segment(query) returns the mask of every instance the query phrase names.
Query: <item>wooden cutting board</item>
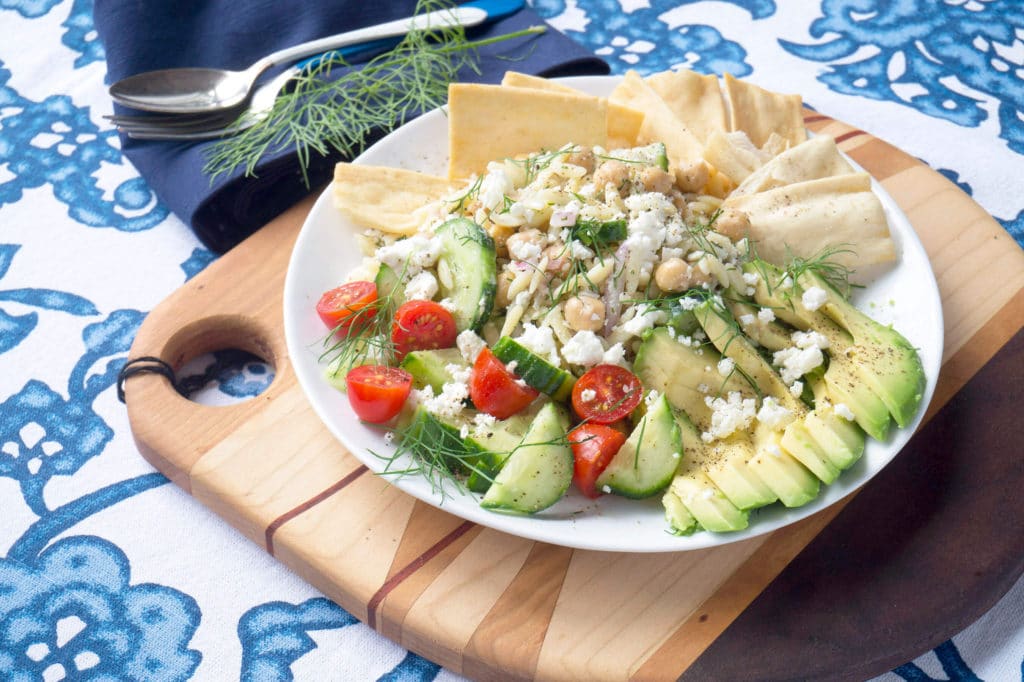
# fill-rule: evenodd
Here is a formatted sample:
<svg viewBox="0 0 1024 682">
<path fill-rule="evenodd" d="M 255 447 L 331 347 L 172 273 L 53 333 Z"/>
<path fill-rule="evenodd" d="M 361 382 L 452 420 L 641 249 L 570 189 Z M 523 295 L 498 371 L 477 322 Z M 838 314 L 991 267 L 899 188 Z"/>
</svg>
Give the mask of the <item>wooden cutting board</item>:
<svg viewBox="0 0 1024 682">
<path fill-rule="evenodd" d="M 1016 413 L 1024 377 L 1024 254 L 1000 226 L 954 184 L 891 145 L 822 115 L 807 111 L 808 128 L 834 136 L 842 148 L 877 178 L 905 211 L 929 253 L 943 298 L 946 337 L 943 370 L 925 423 L 905 451 L 861 492 L 801 522 L 762 537 L 706 550 L 665 554 L 622 554 L 575 550 L 521 539 L 473 524 L 415 500 L 373 475 L 329 434 L 307 403 L 290 365 L 282 328 L 282 288 L 290 251 L 313 197 L 278 218 L 206 269 L 153 310 L 138 333 L 130 357 L 158 356 L 177 368 L 201 353 L 230 348 L 248 349 L 273 365 L 276 377 L 264 394 L 240 404 L 216 408 L 187 401 L 160 375 L 135 375 L 126 384 L 128 414 L 138 447 L 147 459 L 184 489 L 358 618 L 403 646 L 472 679 L 616 680 L 635 679 L 864 679 L 913 658 L 962 629 L 1002 596 L 1024 570 L 1024 506 L 1016 502 L 1024 483 L 1019 447 L 1024 430 Z"/>
</svg>

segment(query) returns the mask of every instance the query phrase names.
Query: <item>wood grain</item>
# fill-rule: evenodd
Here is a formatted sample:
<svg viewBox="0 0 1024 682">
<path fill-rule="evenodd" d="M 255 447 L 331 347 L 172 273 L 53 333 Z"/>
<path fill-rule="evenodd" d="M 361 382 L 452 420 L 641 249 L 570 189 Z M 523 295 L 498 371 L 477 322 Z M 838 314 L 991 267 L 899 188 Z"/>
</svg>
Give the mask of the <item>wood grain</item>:
<svg viewBox="0 0 1024 682">
<path fill-rule="evenodd" d="M 126 382 L 128 413 L 139 451 L 161 471 L 344 608 L 399 643 L 452 669 L 479 679 L 610 680 L 675 678 L 690 668 L 712 674 L 717 664 L 703 654 L 717 641 L 729 643 L 730 626 L 815 537 L 827 538 L 835 516 L 846 517 L 852 505 L 850 498 L 804 521 L 761 538 L 702 551 L 659 555 L 614 554 L 568 550 L 512 537 L 468 523 L 414 500 L 370 473 L 327 432 L 306 403 L 290 365 L 282 331 L 282 285 L 292 244 L 312 203 L 312 197 L 269 224 L 176 291 L 146 318 L 130 356 L 155 355 L 177 367 L 203 352 L 227 348 L 249 349 L 273 364 L 276 379 L 261 396 L 236 406 L 213 408 L 192 403 L 178 395 L 162 377 L 141 374 Z M 930 417 L 952 400 L 1024 325 L 1024 255 L 996 222 L 950 181 L 883 141 L 820 114 L 808 113 L 808 127 L 837 137 L 841 147 L 874 175 L 903 208 L 928 251 L 941 290 L 946 331 L 944 363 Z M 916 639 L 909 634 L 873 660 L 883 662 L 938 635 L 953 618 L 928 624 L 929 632 Z M 865 613 L 878 607 L 867 589 L 853 606 Z M 727 650 L 737 666 L 743 666 L 743 646 Z M 1007 369 L 1020 382 L 1021 366 Z M 832 598 L 844 600 L 843 591 L 833 588 Z"/>
</svg>

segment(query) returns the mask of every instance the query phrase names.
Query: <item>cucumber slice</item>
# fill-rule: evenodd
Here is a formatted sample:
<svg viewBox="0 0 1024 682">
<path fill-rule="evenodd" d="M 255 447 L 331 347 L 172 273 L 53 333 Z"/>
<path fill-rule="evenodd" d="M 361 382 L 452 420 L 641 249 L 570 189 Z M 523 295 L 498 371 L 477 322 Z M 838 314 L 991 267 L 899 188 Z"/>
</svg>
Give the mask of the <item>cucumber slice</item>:
<svg viewBox="0 0 1024 682">
<path fill-rule="evenodd" d="M 389 297 L 394 308 L 401 306 L 405 301 L 404 287 L 400 277 L 393 269 L 385 263 L 381 263 L 374 281 L 377 289 L 379 299 Z"/>
<path fill-rule="evenodd" d="M 523 441 L 539 410 L 539 400 L 538 407 L 532 406 L 525 411 L 504 420 L 499 420 L 486 429 L 476 428 L 465 440 L 481 452 L 474 462 L 466 484 L 471 491 L 485 494 L 511 454 Z"/>
<path fill-rule="evenodd" d="M 611 220 L 607 221 L 591 220 L 579 220 L 571 230 L 572 237 L 587 246 L 602 246 L 612 242 L 617 242 L 626 239 L 628 232 L 627 220 Z"/>
<path fill-rule="evenodd" d="M 649 409 L 596 482 L 596 489 L 636 499 L 650 497 L 664 490 L 671 482 L 681 462 L 683 446 L 680 430 L 666 395 L 662 394 Z"/>
<path fill-rule="evenodd" d="M 551 506 L 563 496 L 571 484 L 574 464 L 572 452 L 565 436 L 568 425 L 567 413 L 557 403 L 549 402 L 542 407 L 523 440 L 523 444 L 513 451 L 481 501 L 481 506 L 487 509 L 518 514 L 531 514 Z"/>
<path fill-rule="evenodd" d="M 566 371 L 554 366 L 510 337 L 501 337 L 491 350 L 497 358 L 507 365 L 514 362 L 513 373 L 522 378 L 524 382 L 533 388 L 551 396 L 556 400 L 564 402 L 570 397 L 575 381 L 574 377 Z"/>
<path fill-rule="evenodd" d="M 468 367 L 460 351 L 453 348 L 446 349 L 411 351 L 401 361 L 401 367 L 413 376 L 415 388 L 421 389 L 428 385 L 432 387 L 435 394 L 439 394 L 443 389 L 444 384 L 451 382 L 453 378 L 447 367 L 453 364 L 463 367 Z"/>
<path fill-rule="evenodd" d="M 466 218 L 455 218 L 441 225 L 436 233 L 442 242 L 437 266 L 440 294 L 454 304 L 453 315 L 459 332 L 469 329 L 479 331 L 492 312 L 497 286 L 496 250 L 493 239 L 481 226 Z"/>
</svg>

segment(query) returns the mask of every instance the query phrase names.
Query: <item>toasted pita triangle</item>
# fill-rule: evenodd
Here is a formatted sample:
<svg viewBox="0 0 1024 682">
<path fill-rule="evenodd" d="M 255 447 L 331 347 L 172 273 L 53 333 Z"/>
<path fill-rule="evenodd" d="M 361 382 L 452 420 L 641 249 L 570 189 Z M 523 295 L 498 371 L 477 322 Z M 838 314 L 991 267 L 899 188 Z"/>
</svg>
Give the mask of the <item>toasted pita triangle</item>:
<svg viewBox="0 0 1024 682">
<path fill-rule="evenodd" d="M 713 75 L 703 75 L 684 69 L 685 70 L 663 72 L 650 76 L 645 79 L 653 91 L 658 94 L 677 118 L 685 124 L 698 140 L 705 142 L 712 131 L 728 131 L 725 106 L 718 78 Z"/>
<path fill-rule="evenodd" d="M 730 196 L 736 198 L 799 182 L 838 175 L 853 173 L 854 169 L 845 159 L 839 151 L 832 136 L 818 135 L 776 156 L 746 177 Z"/>
<path fill-rule="evenodd" d="M 780 94 L 765 89 L 746 81 L 738 80 L 726 73 L 724 80 L 730 107 L 730 124 L 733 131 L 742 130 L 746 133 L 755 146 L 760 147 L 766 143 L 773 131 L 777 133 L 795 146 L 807 139 L 802 113 L 802 98 L 798 95 Z"/>
<path fill-rule="evenodd" d="M 837 252 L 830 260 L 852 269 L 895 260 L 897 255 L 881 202 L 871 190 L 870 176 L 865 173 L 851 173 L 790 184 L 763 192 L 739 197 L 730 196 L 722 205 L 744 211 L 752 224 L 748 235 L 755 243 L 759 256 L 780 266 L 792 255 L 808 258 L 816 257 L 826 249 L 849 249 L 854 252 Z"/>
<path fill-rule="evenodd" d="M 644 119 L 637 138 L 637 144 L 642 145 L 660 141 L 665 144 L 671 167 L 676 167 L 682 160 L 687 162 L 701 159 L 703 155 L 703 144 L 673 112 L 665 102 L 643 79 L 637 72 L 630 70 L 612 93 L 610 101 L 644 112 Z"/>
<path fill-rule="evenodd" d="M 451 190 L 448 179 L 404 169 L 362 165 L 342 162 L 336 165 L 332 187 L 335 206 L 352 221 L 360 226 L 397 234 L 411 234 L 416 232 L 421 222 L 416 213 L 428 204 L 440 198 Z"/>
</svg>

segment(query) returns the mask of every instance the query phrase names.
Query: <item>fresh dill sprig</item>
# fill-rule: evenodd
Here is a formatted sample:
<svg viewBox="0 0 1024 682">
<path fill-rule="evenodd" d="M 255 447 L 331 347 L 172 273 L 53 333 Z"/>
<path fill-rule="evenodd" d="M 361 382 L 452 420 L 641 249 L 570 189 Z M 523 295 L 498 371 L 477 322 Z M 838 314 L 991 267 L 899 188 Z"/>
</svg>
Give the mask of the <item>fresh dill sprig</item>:
<svg viewBox="0 0 1024 682">
<path fill-rule="evenodd" d="M 337 51 L 295 77 L 292 89 L 278 96 L 270 112 L 254 125 L 213 145 L 208 152 L 204 171 L 213 180 L 240 167 L 251 177 L 258 163 L 267 154 L 295 148 L 305 182 L 312 153 L 327 156 L 333 150 L 349 158 L 360 152 L 371 134 L 400 126 L 411 116 L 439 107 L 446 101 L 448 87 L 463 67 L 479 72 L 479 47 L 510 39 L 543 33 L 546 28 L 538 26 L 490 38 L 473 41 L 467 39 L 464 28 L 456 25 L 409 32 L 395 48 L 336 78 L 330 78 L 333 70 L 351 66 Z M 448 0 L 418 0 L 416 15 L 453 8 Z M 245 114 L 233 125 L 240 126 Z"/>
<path fill-rule="evenodd" d="M 318 360 L 328 363 L 332 375 L 344 374 L 354 367 L 365 364 L 378 364 L 393 365 L 396 358 L 395 346 L 391 336 L 392 326 L 396 309 L 396 297 L 401 291 L 405 268 L 402 275 L 398 276 L 390 289 L 386 291 L 379 290 L 377 299 L 349 315 L 343 322 L 345 329 L 335 328 L 323 341 L 323 350 Z"/>
<path fill-rule="evenodd" d="M 847 299 L 853 286 L 849 279 L 853 271 L 848 267 L 834 260 L 835 256 L 842 254 L 856 254 L 855 250 L 848 244 L 839 244 L 825 247 L 820 251 L 808 258 L 790 255 L 786 259 L 787 264 L 785 270 L 795 282 L 803 274 L 807 272 L 813 272 L 830 284 Z"/>
</svg>

